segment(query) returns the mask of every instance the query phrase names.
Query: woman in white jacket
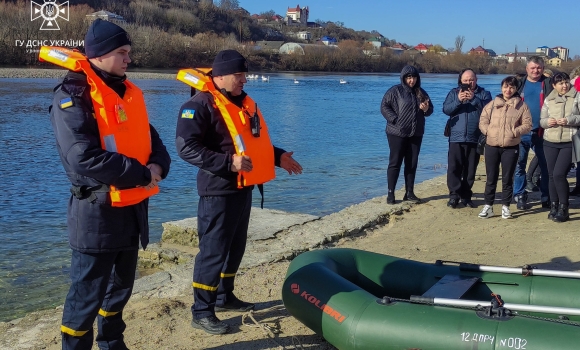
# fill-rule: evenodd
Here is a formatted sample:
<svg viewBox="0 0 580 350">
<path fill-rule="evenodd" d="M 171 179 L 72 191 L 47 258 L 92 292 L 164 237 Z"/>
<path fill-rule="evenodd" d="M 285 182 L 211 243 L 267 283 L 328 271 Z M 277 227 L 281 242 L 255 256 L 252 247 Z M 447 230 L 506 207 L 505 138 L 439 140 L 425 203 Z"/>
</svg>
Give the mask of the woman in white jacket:
<svg viewBox="0 0 580 350">
<path fill-rule="evenodd" d="M 577 132 L 580 125 L 580 113 L 579 109 L 580 95 L 571 85 L 569 76 L 565 73 L 557 73 L 552 79 L 553 90 L 546 98 L 542 107 L 540 124 L 544 131 L 544 148 L 549 176 L 549 191 L 551 202 L 551 207 L 548 218 L 556 222 L 566 222 L 569 218 L 569 185 L 567 179 L 567 174 L 573 158 L 573 137 Z"/>
</svg>

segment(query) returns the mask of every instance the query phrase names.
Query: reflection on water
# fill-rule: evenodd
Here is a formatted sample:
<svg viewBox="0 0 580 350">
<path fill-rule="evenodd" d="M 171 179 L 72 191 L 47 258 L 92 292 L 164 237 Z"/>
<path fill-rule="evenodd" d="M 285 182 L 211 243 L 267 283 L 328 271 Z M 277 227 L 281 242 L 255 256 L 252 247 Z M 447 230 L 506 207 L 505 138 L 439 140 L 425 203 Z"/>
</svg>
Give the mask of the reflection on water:
<svg viewBox="0 0 580 350">
<path fill-rule="evenodd" d="M 289 74 L 270 74 L 269 82 L 249 81 L 245 90 L 252 95 L 265 115 L 274 144 L 294 152 L 294 156 L 303 166 L 304 174 L 292 177 L 278 168 L 276 180 L 265 185 L 265 207 L 293 212 L 324 215 L 370 198 L 386 194 L 386 170 L 389 151 L 384 131 L 386 122 L 380 113 L 380 102 L 386 89 L 399 82 L 399 74 L 359 75 Z M 56 151 L 48 111 L 55 79 L 0 79 L 0 104 L 4 110 L 0 114 L 0 180 L 4 187 L 0 195 L 0 230 L 3 240 L 0 250 L 0 321 L 12 319 L 30 311 L 62 304 L 68 287 L 68 267 L 70 256 L 66 231 L 66 206 L 69 194 L 69 186 Z M 177 157 L 174 144 L 176 118 L 180 106 L 189 96 L 189 88 L 178 81 L 164 80 L 135 80 L 144 92 L 152 124 L 157 128 L 171 155 L 173 162 L 169 177 L 161 184 L 162 192 L 151 200 L 150 218 L 152 241 L 160 240 L 162 222 L 195 216 L 197 206 L 196 169 Z M 422 82 L 435 106 L 435 113 L 428 118 L 416 181 L 422 181 L 445 173 L 447 148 L 447 139 L 442 136 L 446 118 L 441 111 L 444 98 L 457 81 L 456 75 L 422 75 Z M 499 93 L 500 76 L 480 76 L 480 83 L 494 94 Z M 346 78 L 349 84 L 339 84 L 340 78 Z M 254 206 L 259 206 L 259 199 L 255 197 Z M 301 84 L 294 84 L 295 77 Z"/>
</svg>

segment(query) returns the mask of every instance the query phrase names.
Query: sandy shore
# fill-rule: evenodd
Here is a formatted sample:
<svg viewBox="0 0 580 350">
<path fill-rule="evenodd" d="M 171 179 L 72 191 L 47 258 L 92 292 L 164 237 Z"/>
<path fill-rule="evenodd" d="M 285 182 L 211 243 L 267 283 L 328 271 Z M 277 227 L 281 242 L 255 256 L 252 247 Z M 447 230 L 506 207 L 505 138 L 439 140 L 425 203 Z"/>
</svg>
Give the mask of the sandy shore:
<svg viewBox="0 0 580 350">
<path fill-rule="evenodd" d="M 66 70 L 60 69 L 49 69 L 27 68 L 0 68 L 0 78 L 45 78 L 62 79 L 66 73 Z M 127 72 L 128 79 L 153 79 L 174 80 L 176 76 L 177 70 L 176 68 L 175 74 L 161 73 L 131 72 Z"/>
<path fill-rule="evenodd" d="M 417 205 L 398 205 L 382 223 L 368 226 L 364 231 L 326 243 L 325 248 L 340 247 L 354 248 L 421 261 L 432 262 L 439 259 L 505 266 L 520 266 L 527 264 L 549 269 L 580 270 L 580 237 L 576 223 L 580 218 L 580 202 L 575 196 L 571 201 L 571 221 L 560 224 L 547 220 L 547 211 L 541 209 L 537 192 L 531 196 L 533 208 L 525 212 L 519 211 L 512 205 L 513 219 L 505 220 L 498 216 L 488 219 L 479 219 L 477 215 L 483 204 L 483 191 L 485 176 L 480 174 L 474 186 L 476 209 L 465 208 L 451 209 L 446 207 L 447 191 L 444 176 L 416 186 L 416 194 L 427 201 Z M 125 340 L 130 349 L 295 349 L 303 348 L 314 349 L 335 349 L 288 314 L 281 301 L 281 288 L 289 262 L 281 261 L 241 270 L 237 278 L 236 293 L 240 298 L 257 302 L 257 310 L 253 316 L 258 321 L 280 331 L 274 335 L 261 328 L 246 326 L 255 322 L 238 313 L 219 313 L 220 317 L 232 326 L 233 333 L 221 336 L 212 336 L 190 327 L 191 288 L 182 288 L 175 296 L 159 297 L 150 294 L 133 297 L 124 312 L 127 325 Z M 61 310 L 55 309 L 32 313 L 21 319 L 0 324 L 0 348 L 15 349 L 60 349 L 60 335 L 59 330 Z M 373 205 L 388 207 L 382 197 L 368 201 Z M 495 211 L 500 213 L 500 205 L 496 203 Z"/>
</svg>

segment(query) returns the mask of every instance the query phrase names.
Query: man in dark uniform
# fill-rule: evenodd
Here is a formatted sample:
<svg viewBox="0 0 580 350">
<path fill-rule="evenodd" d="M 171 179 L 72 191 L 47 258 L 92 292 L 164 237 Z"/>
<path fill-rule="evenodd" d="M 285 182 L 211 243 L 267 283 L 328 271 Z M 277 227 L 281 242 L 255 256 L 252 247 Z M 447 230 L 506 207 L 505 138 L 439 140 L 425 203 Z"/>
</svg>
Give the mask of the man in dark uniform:
<svg viewBox="0 0 580 350">
<path fill-rule="evenodd" d="M 141 187 L 152 189 L 167 176 L 170 165 L 170 158 L 156 130 L 149 124 L 151 152 L 146 164 L 120 153 L 105 150 L 102 144 L 88 81 L 88 73 L 69 71 L 61 84 L 56 87 L 50 114 L 59 154 L 67 175 L 72 184 L 67 216 L 69 243 L 72 249 L 71 272 L 72 283 L 65 302 L 61 329 L 63 349 L 91 349 L 93 344 L 93 322 L 98 317 L 98 331 L 96 340 L 100 349 L 127 349 L 122 338 L 125 324 L 122 318 L 123 309 L 130 297 L 134 282 L 140 241 L 144 249 L 148 242 L 148 198 L 144 199 L 136 204 L 123 206 L 112 206 L 109 190 L 111 185 L 121 190 Z M 85 50 L 91 68 L 98 77 L 122 99 L 127 89 L 125 71 L 130 60 L 128 54 L 131 48 L 131 42 L 125 30 L 115 24 L 99 19 L 92 23 L 85 37 Z M 142 132 L 133 137 L 149 137 Z M 138 117 L 127 112 L 128 119 Z"/>
<path fill-rule="evenodd" d="M 212 334 L 223 334 L 229 331 L 229 325 L 216 318 L 215 312 L 224 310 L 247 311 L 254 308 L 254 304 L 242 301 L 233 294 L 235 275 L 239 267 L 245 250 L 251 206 L 253 186 L 238 188 L 237 183 L 238 172 L 251 172 L 253 168 L 252 160 L 249 156 L 236 154 L 234 143 L 223 116 L 216 104 L 219 103 L 210 92 L 200 92 L 183 105 L 179 113 L 176 132 L 176 145 L 179 156 L 186 161 L 200 168 L 197 177 L 197 187 L 200 198 L 198 208 L 198 220 L 199 252 L 196 257 L 193 275 L 193 285 L 194 303 L 192 307 L 193 320 L 192 326 Z M 228 100 L 240 109 L 246 96 L 243 87 L 246 81 L 245 74 L 248 70 L 246 59 L 235 50 L 225 50 L 218 53 L 213 63 L 211 75 L 215 86 Z M 290 174 L 301 174 L 302 168 L 292 157 L 292 152 L 287 152 L 282 149 L 274 147 L 274 157 L 275 165 L 283 168 Z"/>
</svg>

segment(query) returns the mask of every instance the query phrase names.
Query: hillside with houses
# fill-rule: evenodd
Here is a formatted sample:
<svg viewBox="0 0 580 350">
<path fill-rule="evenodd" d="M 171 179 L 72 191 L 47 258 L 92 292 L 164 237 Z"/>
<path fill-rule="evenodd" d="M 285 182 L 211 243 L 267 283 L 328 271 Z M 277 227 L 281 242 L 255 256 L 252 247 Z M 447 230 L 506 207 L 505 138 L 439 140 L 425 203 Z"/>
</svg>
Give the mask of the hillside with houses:
<svg viewBox="0 0 580 350">
<path fill-rule="evenodd" d="M 424 72 L 457 72 L 467 65 L 482 73 L 512 73 L 522 71 L 527 58 L 532 55 L 544 56 L 547 64 L 557 69 L 568 70 L 579 64 L 570 60 L 568 49 L 560 46 L 539 46 L 532 52 L 519 52 L 515 47 L 514 52 L 497 54 L 493 49 L 480 46 L 466 51 L 463 47 L 464 37 L 457 36 L 454 48 L 445 48 L 441 45 L 421 43 L 412 45 L 388 38 L 377 31 L 354 30 L 337 21 L 311 20 L 318 10 L 308 6 L 276 4 L 276 9 L 252 14 L 239 6 L 238 0 L 199 0 L 193 1 L 171 0 L 148 1 L 144 0 L 125 0 L 115 1 L 101 0 L 75 1 L 75 5 L 70 7 L 70 21 L 61 23 L 59 32 L 38 32 L 38 24 L 30 20 L 28 3 L 23 0 L 0 3 L 0 65 L 37 65 L 34 45 L 18 46 L 13 43 L 63 38 L 69 43 L 80 42 L 90 22 L 97 18 L 112 21 L 126 28 L 133 40 L 132 58 L 134 66 L 150 68 L 167 68 L 208 65 L 218 51 L 227 48 L 238 49 L 249 59 L 251 68 L 257 70 L 339 71 L 364 72 L 397 72 L 406 64 L 414 64 Z"/>
</svg>

